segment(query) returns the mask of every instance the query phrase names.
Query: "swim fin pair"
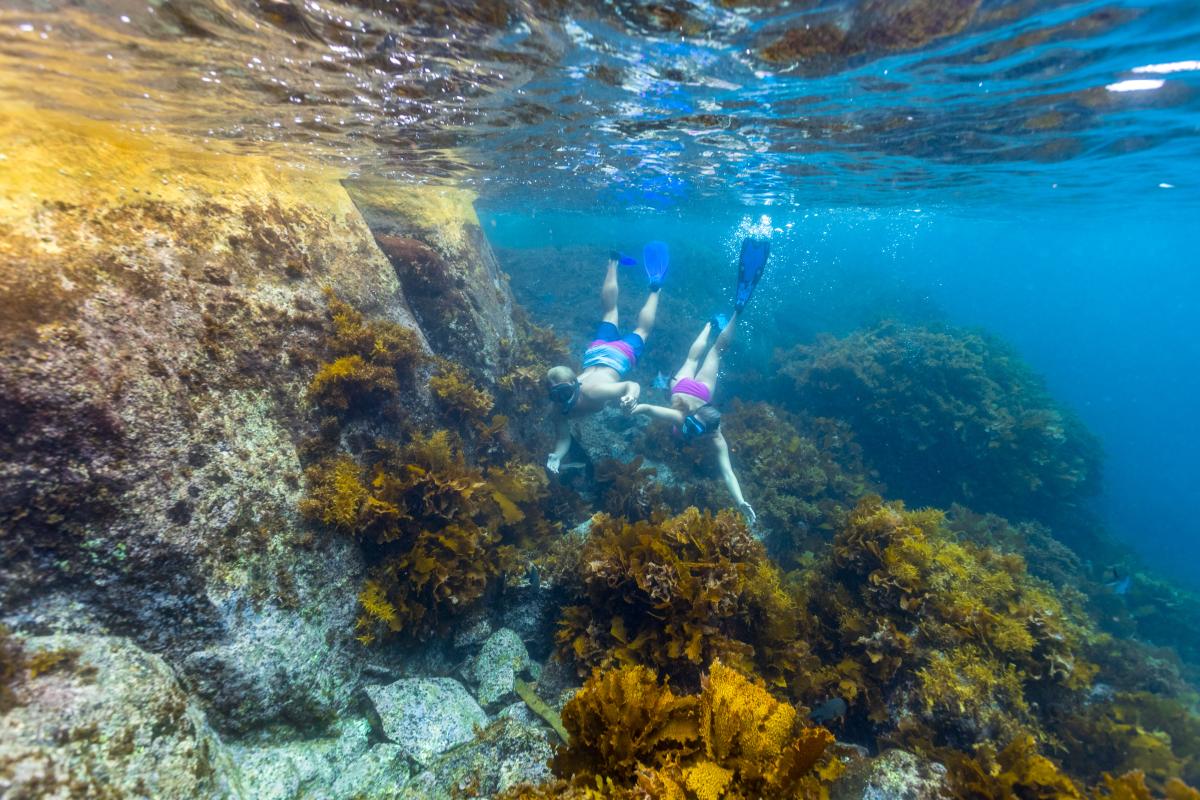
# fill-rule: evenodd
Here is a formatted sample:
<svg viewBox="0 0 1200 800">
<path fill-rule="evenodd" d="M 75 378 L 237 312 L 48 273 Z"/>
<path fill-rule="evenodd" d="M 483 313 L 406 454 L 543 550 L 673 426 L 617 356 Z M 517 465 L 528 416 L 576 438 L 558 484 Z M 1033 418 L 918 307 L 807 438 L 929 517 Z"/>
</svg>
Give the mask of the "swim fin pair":
<svg viewBox="0 0 1200 800">
<path fill-rule="evenodd" d="M 764 269 L 769 253 L 769 240 L 763 237 L 748 237 L 743 239 L 739 263 L 739 272 L 735 295 L 735 310 L 740 312 L 749 301 Z"/>
<path fill-rule="evenodd" d="M 660 241 L 652 241 L 645 245 L 643 251 L 643 261 L 650 284 L 650 291 L 658 291 L 661 287 L 668 269 L 669 261 L 669 255 L 667 243 Z M 632 257 L 614 250 L 610 252 L 610 259 L 617 261 L 622 266 L 636 266 L 637 261 Z"/>
</svg>

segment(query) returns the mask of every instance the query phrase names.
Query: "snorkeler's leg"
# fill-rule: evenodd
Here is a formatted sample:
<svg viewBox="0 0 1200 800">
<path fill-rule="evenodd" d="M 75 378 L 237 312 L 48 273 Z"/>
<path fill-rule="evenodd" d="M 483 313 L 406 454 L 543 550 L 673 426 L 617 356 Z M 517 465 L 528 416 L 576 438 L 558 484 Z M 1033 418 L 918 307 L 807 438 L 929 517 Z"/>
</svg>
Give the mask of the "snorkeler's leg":
<svg viewBox="0 0 1200 800">
<path fill-rule="evenodd" d="M 603 311 L 602 321 L 618 325 L 618 281 L 617 274 L 618 262 L 610 258 L 608 262 L 607 271 L 603 285 L 601 295 Z"/>
<path fill-rule="evenodd" d="M 699 370 L 696 374 L 695 379 L 709 387 L 710 390 L 715 390 L 717 378 L 719 372 L 721 356 L 731 343 L 738 316 L 736 311 L 721 332 L 717 339 L 709 350 Z"/>
<path fill-rule="evenodd" d="M 711 330 L 711 323 L 706 323 L 698 336 L 691 345 L 684 363 L 674 376 L 673 381 L 677 381 L 683 378 L 694 378 L 701 359 L 707 346 Z"/>
<path fill-rule="evenodd" d="M 655 323 L 660 292 L 656 290 L 650 292 L 644 304 L 639 312 L 637 323 L 634 333 L 640 336 L 644 343 L 648 338 L 654 327 Z"/>
</svg>

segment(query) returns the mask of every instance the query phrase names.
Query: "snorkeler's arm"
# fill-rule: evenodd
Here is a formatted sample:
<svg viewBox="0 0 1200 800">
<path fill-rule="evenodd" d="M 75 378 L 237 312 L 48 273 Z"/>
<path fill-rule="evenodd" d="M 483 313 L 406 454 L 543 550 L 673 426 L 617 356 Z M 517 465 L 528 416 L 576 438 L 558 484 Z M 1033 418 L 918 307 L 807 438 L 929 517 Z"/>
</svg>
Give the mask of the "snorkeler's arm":
<svg viewBox="0 0 1200 800">
<path fill-rule="evenodd" d="M 604 402 L 620 399 L 623 407 L 630 408 L 635 404 L 640 396 L 640 385 L 633 381 L 619 381 L 588 386 L 584 390 L 589 399 Z"/>
<path fill-rule="evenodd" d="M 743 496 L 739 482 L 733 470 L 730 459 L 728 445 L 722 433 L 718 430 L 714 435 L 712 440 L 716 452 L 719 469 L 726 485 L 738 506 L 746 516 L 750 524 L 754 524 L 756 520 L 756 515 L 753 509 Z"/>
<path fill-rule="evenodd" d="M 682 425 L 684 421 L 684 415 L 676 409 L 650 404 L 643 404 L 639 403 L 632 408 L 631 413 L 649 416 L 653 419 L 672 423 L 678 425 Z"/>
<path fill-rule="evenodd" d="M 570 449 L 571 441 L 571 435 L 567 418 L 556 410 L 550 412 L 554 414 L 556 441 L 555 449 L 549 454 L 546 465 L 550 472 L 557 473 L 562 459 Z"/>
</svg>

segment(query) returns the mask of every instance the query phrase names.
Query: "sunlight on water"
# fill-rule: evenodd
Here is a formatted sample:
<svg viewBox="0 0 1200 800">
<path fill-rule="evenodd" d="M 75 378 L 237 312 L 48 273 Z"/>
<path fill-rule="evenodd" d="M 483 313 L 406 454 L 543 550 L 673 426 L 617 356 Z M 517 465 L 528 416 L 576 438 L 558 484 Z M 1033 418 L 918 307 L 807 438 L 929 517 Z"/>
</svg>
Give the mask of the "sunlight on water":
<svg viewBox="0 0 1200 800">
<path fill-rule="evenodd" d="M 818 3 L 801 9 L 736 3 L 436 3 L 372 4 L 234 0 L 140 3 L 110 0 L 102 4 L 11 4 L 0 12 L 0 92 L 4 97 L 117 121 L 139 130 L 165 129 L 197 140 L 302 162 L 321 161 L 360 176 L 468 183 L 489 197 L 538 198 L 573 207 L 666 208 L 701 203 L 883 205 L 944 202 L 982 205 L 999 194 L 1029 204 L 1075 201 L 1103 203 L 1113 190 L 1152 199 L 1162 182 L 1181 188 L 1173 203 L 1196 200 L 1194 132 L 1200 115 L 1196 45 L 1200 15 L 1174 2 L 1036 2 L 1009 0 L 944 5 L 914 0 L 906 17 L 883 3 Z"/>
</svg>

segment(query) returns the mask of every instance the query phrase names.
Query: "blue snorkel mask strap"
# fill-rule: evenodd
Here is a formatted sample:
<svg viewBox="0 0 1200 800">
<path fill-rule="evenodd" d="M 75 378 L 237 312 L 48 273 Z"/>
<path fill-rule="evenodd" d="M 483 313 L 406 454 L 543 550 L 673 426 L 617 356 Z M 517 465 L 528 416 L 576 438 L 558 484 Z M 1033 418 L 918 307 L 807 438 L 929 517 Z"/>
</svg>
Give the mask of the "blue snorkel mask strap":
<svg viewBox="0 0 1200 800">
<path fill-rule="evenodd" d="M 703 422 L 698 419 L 693 413 L 685 417 L 682 429 L 682 433 L 685 439 L 690 439 L 702 436 L 708 431 Z"/>
</svg>

